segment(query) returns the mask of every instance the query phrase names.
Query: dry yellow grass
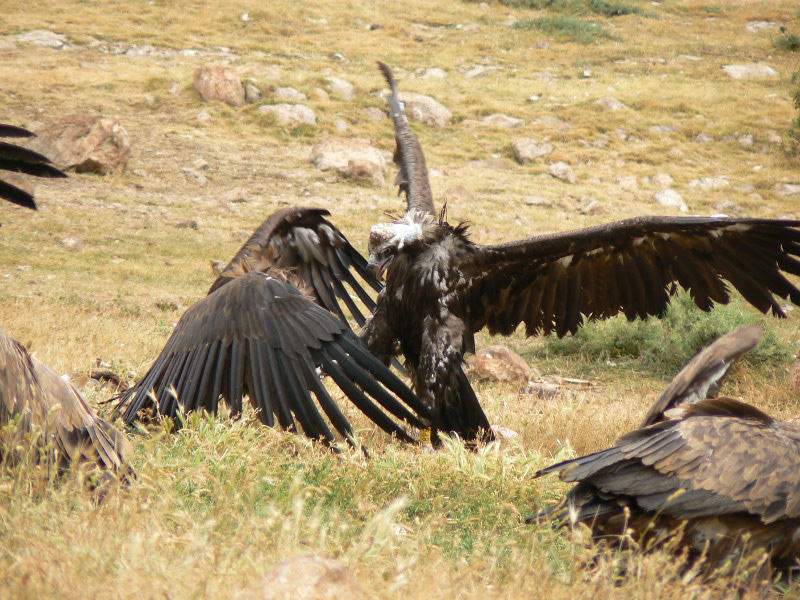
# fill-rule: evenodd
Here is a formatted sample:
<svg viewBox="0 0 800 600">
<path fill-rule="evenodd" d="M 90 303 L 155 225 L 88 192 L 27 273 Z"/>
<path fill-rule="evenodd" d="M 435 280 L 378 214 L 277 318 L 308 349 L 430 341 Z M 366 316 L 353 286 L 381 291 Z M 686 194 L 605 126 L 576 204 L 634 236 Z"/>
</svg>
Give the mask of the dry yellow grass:
<svg viewBox="0 0 800 600">
<path fill-rule="evenodd" d="M 37 184 L 38 213 L 2 206 L 0 324 L 46 362 L 65 373 L 86 369 L 98 356 L 122 372 L 143 373 L 165 342 L 180 312 L 203 295 L 211 281 L 209 259 L 228 259 L 265 216 L 286 203 L 330 208 L 333 220 L 359 249 L 365 249 L 368 225 L 402 207 L 390 185 L 380 190 L 333 180 L 307 161 L 314 140 L 335 132 L 334 119 L 347 121 L 350 135 L 366 138 L 389 152 L 395 146 L 389 121 L 373 122 L 361 109 L 382 104 L 376 58 L 395 66 L 401 89 L 430 94 L 454 111 L 454 124 L 440 130 L 413 124 L 427 153 L 435 196 L 463 184 L 476 199 L 448 206 L 451 219 L 469 218 L 478 242 L 500 241 L 642 214 L 673 214 L 650 199 L 657 188 L 642 183 L 636 192 L 623 189 L 616 176 L 669 174 L 695 214 L 714 214 L 718 201 L 729 198 L 754 217 L 800 216 L 797 200 L 775 194 L 773 183 L 797 181 L 797 160 L 786 157 L 769 134 L 785 135 L 794 116 L 789 94 L 798 56 L 779 51 L 771 41 L 776 32 L 746 33 L 749 20 L 770 20 L 800 30 L 796 2 L 701 2 L 639 3 L 647 14 L 610 18 L 591 16 L 615 37 L 589 46 L 557 41 L 539 32 L 509 27 L 504 20 L 548 14 L 490 3 L 405 0 L 273 2 L 76 1 L 5 0 L 0 18 L 0 36 L 46 28 L 68 36 L 70 50 L 0 43 L 0 121 L 33 127 L 47 117 L 88 110 L 119 118 L 134 143 L 129 170 L 106 177 L 83 175 Z M 533 471 L 558 457 L 595 450 L 636 425 L 666 382 L 622 364 L 619 368 L 598 367 L 596 388 L 571 390 L 555 400 L 537 400 L 511 386 L 476 384 L 490 420 L 520 432 L 519 442 L 472 455 L 456 445 L 433 457 L 388 442 L 357 418 L 374 458 L 347 452 L 338 457 L 296 439 L 242 423 L 197 421 L 180 435 L 132 432 L 138 481 L 97 508 L 72 482 L 57 486 L 34 466 L 0 477 L 0 597 L 233 597 L 285 558 L 310 551 L 339 558 L 377 597 L 542 598 L 717 598 L 729 580 L 712 587 L 680 584 L 676 567 L 661 556 L 631 556 L 626 576 L 619 578 L 620 554 L 604 554 L 594 569 L 584 568 L 592 553 L 565 533 L 521 525 L 521 516 L 565 491 L 560 482 L 528 479 Z M 310 101 L 319 125 L 295 130 L 277 127 L 251 107 L 203 104 L 190 84 L 196 66 L 226 61 L 268 89 L 290 85 L 309 95 L 329 75 L 343 76 L 356 86 L 356 100 Z M 783 392 L 784 364 L 770 374 L 739 368 L 727 389 L 784 418 L 800 414 L 797 401 Z M 556 149 L 547 159 L 521 166 L 514 163 L 509 143 L 522 135 L 553 141 Z M 734 81 L 722 73 L 722 64 L 766 61 L 781 74 L 771 79 Z M 512 131 L 459 124 L 499 111 L 526 120 L 525 128 Z M 549 161 L 565 160 L 575 168 L 579 183 L 568 185 L 546 174 Z M 709 192 L 687 187 L 692 178 L 728 176 L 731 186 Z M 132 57 L 103 51 L 134 44 L 173 52 Z M 797 339 L 797 311 L 775 328 L 787 343 Z M 547 361 L 549 372 L 571 376 L 580 358 Z M 593 101 L 613 95 L 631 110 L 606 113 Z M 201 158 L 207 165 L 203 186 L 181 173 Z M 449 72 L 446 81 L 413 76 L 416 69 L 436 66 Z M 235 186 L 248 189 L 249 202 L 230 204 L 222 200 Z M 497 69 L 468 80 L 462 70 L 481 63 Z M 505 169 L 470 166 L 470 161 L 497 156 Z M 586 215 L 578 211 L 587 198 L 600 200 L 602 211 Z M 69 234 L 83 239 L 82 251 L 69 251 L 60 241 Z M 530 350 L 547 342 L 517 337 L 510 344 Z M 528 195 L 547 196 L 554 206 L 527 205 Z M 570 129 L 554 130 L 549 115 L 568 121 Z M 755 136 L 752 148 L 734 141 L 742 133 Z M 702 131 L 714 138 L 704 145 L 692 141 Z M 182 49 L 202 49 L 204 56 L 175 54 Z M 199 217 L 199 230 L 177 226 Z M 659 124 L 675 128 L 666 134 L 650 131 Z M 637 138 L 623 141 L 617 128 Z M 211 122 L 196 120 L 204 110 Z"/>
</svg>

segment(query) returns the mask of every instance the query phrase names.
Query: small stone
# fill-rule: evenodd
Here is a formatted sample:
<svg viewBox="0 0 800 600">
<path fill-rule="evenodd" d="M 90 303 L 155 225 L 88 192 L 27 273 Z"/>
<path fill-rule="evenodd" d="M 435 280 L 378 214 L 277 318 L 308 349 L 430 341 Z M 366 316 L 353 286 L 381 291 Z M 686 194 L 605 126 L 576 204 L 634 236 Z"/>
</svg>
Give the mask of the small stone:
<svg viewBox="0 0 800 600">
<path fill-rule="evenodd" d="M 665 206 L 676 207 L 682 212 L 688 212 L 688 207 L 680 194 L 674 190 L 669 188 L 658 191 L 654 194 L 653 199 L 661 205 Z"/>
<path fill-rule="evenodd" d="M 56 49 L 60 49 L 66 46 L 68 41 L 67 36 L 47 30 L 38 29 L 14 35 L 13 39 L 19 43 L 25 43 L 37 46 Z"/>
<path fill-rule="evenodd" d="M 348 126 L 347 122 L 342 119 L 335 119 L 334 122 L 334 126 L 337 131 L 342 132 L 346 132 L 349 128 L 349 124 Z"/>
<path fill-rule="evenodd" d="M 450 188 L 445 191 L 443 195 L 443 201 L 450 207 L 456 206 L 472 202 L 474 200 L 474 196 L 468 189 L 463 186 L 459 186 L 455 188 Z"/>
<path fill-rule="evenodd" d="M 245 102 L 244 90 L 239 76 L 233 68 L 219 65 L 209 65 L 198 67 L 194 73 L 194 86 L 204 101 L 211 101 L 218 100 L 223 101 L 233 106 L 242 106 Z"/>
<path fill-rule="evenodd" d="M 702 132 L 698 134 L 694 140 L 694 142 L 699 143 L 707 143 L 712 141 L 712 138 L 707 134 L 703 132 Z"/>
<path fill-rule="evenodd" d="M 336 95 L 345 100 L 351 100 L 355 98 L 355 89 L 353 85 L 347 81 L 341 78 L 332 76 L 325 79 L 325 80 L 330 90 Z"/>
<path fill-rule="evenodd" d="M 367 181 L 378 187 L 383 186 L 384 182 L 383 173 L 387 167 L 382 153 L 371 145 L 365 140 L 350 138 L 340 138 L 332 136 L 322 140 L 313 147 L 310 159 L 320 170 L 334 170 L 344 177 L 361 181 Z"/>
<path fill-rule="evenodd" d="M 316 124 L 316 115 L 312 109 L 302 104 L 277 104 L 275 105 L 263 105 L 258 108 L 258 112 L 273 114 L 277 123 L 281 125 L 288 125 L 292 126 L 304 123 L 313 125 Z"/>
<path fill-rule="evenodd" d="M 540 144 L 535 138 L 523 137 L 512 142 L 512 150 L 517 161 L 521 164 L 529 162 L 553 152 L 554 148 L 552 144 L 548 143 L 544 143 Z"/>
<path fill-rule="evenodd" d="M 440 68 L 435 67 L 431 68 L 427 68 L 421 76 L 422 79 L 426 79 L 439 80 L 446 79 L 447 75 L 446 71 Z"/>
<path fill-rule="evenodd" d="M 466 33 L 479 33 L 481 30 L 480 26 L 475 23 L 469 23 L 460 28 L 462 29 L 461 30 Z"/>
<path fill-rule="evenodd" d="M 703 190 L 721 189 L 730 185 L 730 180 L 724 176 L 715 176 L 713 177 L 704 177 L 691 180 L 688 185 L 692 188 L 699 188 Z"/>
<path fill-rule="evenodd" d="M 464 72 L 464 77 L 468 79 L 478 77 L 484 76 L 488 73 L 496 69 L 496 67 L 492 67 L 483 65 L 477 65 Z"/>
<path fill-rule="evenodd" d="M 752 147 L 754 143 L 754 136 L 751 134 L 745 134 L 738 136 L 737 141 L 739 144 L 745 147 Z"/>
<path fill-rule="evenodd" d="M 515 431 L 507 427 L 502 426 L 498 425 L 492 425 L 491 427 L 492 431 L 497 439 L 508 441 L 511 441 L 519 439 L 520 435 Z"/>
<path fill-rule="evenodd" d="M 274 93 L 275 96 L 283 100 L 296 103 L 306 101 L 307 97 L 304 93 L 300 92 L 296 89 L 291 87 L 283 87 L 281 88 L 277 88 Z"/>
<path fill-rule="evenodd" d="M 615 180 L 619 185 L 623 189 L 634 192 L 638 191 L 639 187 L 638 182 L 636 176 L 628 175 L 622 175 L 620 176 L 616 176 Z"/>
<path fill-rule="evenodd" d="M 773 191 L 779 194 L 779 195 L 788 197 L 800 195 L 800 183 L 777 183 L 773 185 Z"/>
<path fill-rule="evenodd" d="M 716 203 L 715 210 L 719 213 L 736 217 L 746 217 L 747 215 L 743 209 L 728 199 L 723 199 Z"/>
<path fill-rule="evenodd" d="M 177 94 L 180 91 L 181 87 L 179 83 L 177 82 L 173 82 L 170 86 L 168 90 L 169 93 L 173 95 Z"/>
<path fill-rule="evenodd" d="M 649 128 L 649 132 L 655 134 L 667 134 L 672 133 L 676 131 L 676 127 L 669 125 L 654 125 Z"/>
<path fill-rule="evenodd" d="M 209 124 L 213 122 L 213 118 L 205 111 L 199 111 L 195 117 L 198 122 L 205 125 Z"/>
<path fill-rule="evenodd" d="M 602 97 L 593 103 L 604 108 L 607 110 L 612 111 L 624 110 L 628 108 L 627 106 L 615 98 L 608 96 L 610 97 Z"/>
<path fill-rule="evenodd" d="M 194 179 L 202 186 L 207 185 L 208 181 L 207 177 L 201 173 L 196 169 L 188 167 L 183 167 L 182 171 L 185 176 L 189 178 Z"/>
<path fill-rule="evenodd" d="M 674 180 L 668 173 L 664 172 L 660 172 L 652 176 L 652 184 L 662 189 L 669 188 L 673 184 Z"/>
<path fill-rule="evenodd" d="M 320 102 L 329 102 L 330 98 L 329 94 L 321 88 L 317 87 L 312 90 L 310 94 L 310 98 L 315 101 Z"/>
<path fill-rule="evenodd" d="M 563 394 L 563 388 L 556 384 L 541 382 L 536 382 L 524 387 L 519 392 L 523 394 L 530 394 L 536 396 L 541 399 L 546 400 L 557 398 Z"/>
<path fill-rule="evenodd" d="M 429 126 L 443 127 L 449 125 L 452 120 L 452 113 L 447 108 L 430 96 L 409 92 L 400 92 L 400 100 L 405 104 L 405 111 L 408 118 L 422 123 Z M 389 91 L 382 91 L 381 96 L 384 102 L 389 95 Z"/>
<path fill-rule="evenodd" d="M 529 206 L 533 206 L 552 207 L 554 202 L 550 199 L 542 196 L 534 196 L 532 195 L 523 197 L 523 203 Z"/>
<path fill-rule="evenodd" d="M 250 82 L 245 84 L 245 101 L 249 104 L 256 103 L 262 99 L 262 94 L 259 88 L 254 84 Z"/>
<path fill-rule="evenodd" d="M 223 194 L 222 199 L 224 202 L 239 203 L 249 202 L 250 196 L 249 191 L 244 187 L 235 187 L 228 191 Z"/>
<path fill-rule="evenodd" d="M 184 228 L 188 229 L 199 230 L 201 225 L 201 220 L 198 218 L 191 219 L 179 222 L 176 225 L 177 228 Z"/>
<path fill-rule="evenodd" d="M 760 78 L 771 77 L 779 75 L 778 71 L 768 65 L 756 63 L 743 64 L 725 65 L 722 68 L 726 74 L 735 79 Z"/>
<path fill-rule="evenodd" d="M 524 120 L 512 117 L 500 113 L 496 113 L 483 118 L 479 121 L 473 120 L 466 120 L 461 123 L 465 125 L 478 125 L 509 129 L 523 127 L 525 124 Z"/>
<path fill-rule="evenodd" d="M 754 34 L 758 33 L 762 31 L 770 30 L 774 30 L 779 28 L 778 24 L 774 22 L 763 20 L 753 20 L 755 21 L 750 21 L 745 24 L 745 30 L 750 33 Z"/>
<path fill-rule="evenodd" d="M 549 171 L 552 176 L 571 184 L 576 183 L 577 179 L 570 165 L 560 160 L 559 162 L 553 163 L 549 166 Z"/>
<path fill-rule="evenodd" d="M 83 240 L 79 237 L 74 235 L 69 235 L 61 238 L 60 242 L 63 247 L 68 250 L 76 252 L 82 250 L 84 244 Z"/>
<path fill-rule="evenodd" d="M 388 118 L 385 112 L 381 109 L 377 107 L 368 107 L 364 109 L 364 113 L 371 119 L 375 121 L 382 121 Z"/>
</svg>

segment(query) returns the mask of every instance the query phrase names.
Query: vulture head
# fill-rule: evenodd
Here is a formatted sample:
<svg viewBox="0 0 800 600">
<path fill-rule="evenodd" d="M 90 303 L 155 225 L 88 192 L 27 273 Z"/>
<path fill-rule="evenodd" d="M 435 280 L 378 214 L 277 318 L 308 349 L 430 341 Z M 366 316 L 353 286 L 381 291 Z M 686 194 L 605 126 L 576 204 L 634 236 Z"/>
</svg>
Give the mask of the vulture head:
<svg viewBox="0 0 800 600">
<path fill-rule="evenodd" d="M 440 224 L 429 212 L 411 209 L 402 217 L 391 223 L 379 223 L 371 227 L 368 245 L 369 257 L 368 266 L 375 277 L 380 280 L 394 258 L 404 251 L 410 251 L 435 237 Z"/>
</svg>

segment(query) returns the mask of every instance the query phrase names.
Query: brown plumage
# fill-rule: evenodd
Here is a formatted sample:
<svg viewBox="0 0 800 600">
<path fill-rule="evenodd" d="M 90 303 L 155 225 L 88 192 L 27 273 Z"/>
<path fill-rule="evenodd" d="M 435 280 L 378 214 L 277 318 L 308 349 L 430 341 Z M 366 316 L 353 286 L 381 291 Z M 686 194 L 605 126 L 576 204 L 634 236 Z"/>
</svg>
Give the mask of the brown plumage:
<svg viewBox="0 0 800 600">
<path fill-rule="evenodd" d="M 404 356 L 418 395 L 434 411 L 436 426 L 470 438 L 489 425 L 473 393 L 463 394 L 469 387 L 460 373 L 464 353 L 474 350 L 473 334 L 486 327 L 491 334 L 511 334 L 524 322 L 527 335 L 574 333 L 583 322 L 623 314 L 630 320 L 663 315 L 679 286 L 688 290 L 698 307 L 705 310 L 730 300 L 729 284 L 760 311 L 785 316 L 776 296 L 800 305 L 800 291 L 783 273 L 800 275 L 800 221 L 711 217 L 641 217 L 578 230 L 542 235 L 510 243 L 481 246 L 470 241 L 466 224 L 454 226 L 435 216 L 420 146 L 404 119 L 394 118 L 400 160 L 414 160 L 415 167 L 403 168 L 408 211 L 393 223 L 374 225 L 370 237 L 370 265 L 379 276 L 386 273 L 386 288 L 379 296 L 375 313 L 361 333 L 370 351 L 385 360 L 399 348 Z M 395 114 L 397 104 L 394 90 L 389 100 Z M 384 65 L 381 71 L 392 82 Z"/>
<path fill-rule="evenodd" d="M 534 476 L 558 473 L 563 481 L 578 483 L 561 503 L 528 519 L 529 522 L 547 518 L 566 524 L 585 523 L 591 527 L 595 535 L 620 542 L 628 535 L 643 548 L 659 548 L 671 541 L 671 546 L 687 550 L 696 570 L 708 574 L 732 560 L 732 565 L 752 552 L 763 567 L 758 576 L 768 575 L 771 569 L 786 570 L 797 566 L 800 550 L 800 430 L 797 424 L 774 419 L 752 406 L 730 398 L 699 399 L 696 393 L 685 394 L 686 390 L 714 390 L 719 380 L 720 365 L 732 363 L 739 354 L 756 344 L 761 333 L 747 327 L 723 337 L 698 355 L 678 374 L 651 414 L 658 415 L 657 407 L 669 407 L 662 420 L 619 438 L 614 447 L 550 466 Z"/>
<path fill-rule="evenodd" d="M 31 356 L 21 344 L 0 330 L 0 425 L 6 426 L 14 420 L 15 425 L 5 431 L 13 436 L 4 440 L 5 449 L 14 449 L 18 444 L 27 445 L 32 438 L 38 441 L 35 450 L 51 452 L 58 466 L 63 469 L 72 465 L 96 467 L 110 473 L 121 473 L 131 446 L 125 436 L 99 417 L 86 403 L 77 390 L 49 367 Z"/>
<path fill-rule="evenodd" d="M 66 177 L 65 173 L 54 167 L 49 159 L 38 153 L 11 143 L 0 141 L 0 171 L 15 172 L 42 177 Z M 0 197 L 18 205 L 35 210 L 36 206 L 33 196 L 29 193 L 10 183 L 0 179 Z M 0 138 L 28 138 L 36 135 L 31 132 L 19 127 L 0 124 Z"/>
<path fill-rule="evenodd" d="M 354 431 L 321 381 L 317 369 L 321 369 L 365 415 L 386 431 L 408 441 L 413 441 L 393 417 L 423 428 L 430 412 L 389 369 L 365 350 L 345 319 L 339 300 L 363 323 L 363 319 L 343 282 L 370 308 L 371 299 L 350 271 L 351 267 L 367 284 L 380 287 L 365 269 L 365 261 L 325 217 L 326 210 L 291 207 L 276 212 L 253 234 L 212 286 L 209 295 L 189 308 L 180 319 L 160 356 L 138 384 L 120 396 L 124 422 L 131 423 L 145 406 L 155 407 L 159 414 L 175 417 L 178 413 L 199 410 L 216 413 L 220 400 L 226 402 L 235 415 L 241 411 L 244 396 L 248 396 L 262 423 L 295 431 L 299 425 L 307 436 L 330 443 L 335 437 L 323 413 L 336 431 L 352 443 Z"/>
</svg>

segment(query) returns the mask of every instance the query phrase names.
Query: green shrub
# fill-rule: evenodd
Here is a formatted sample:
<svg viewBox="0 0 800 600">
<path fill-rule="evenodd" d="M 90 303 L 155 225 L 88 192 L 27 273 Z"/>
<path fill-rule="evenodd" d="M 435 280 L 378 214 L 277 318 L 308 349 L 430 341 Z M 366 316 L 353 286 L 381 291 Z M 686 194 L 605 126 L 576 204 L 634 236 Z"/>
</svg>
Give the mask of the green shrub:
<svg viewBox="0 0 800 600">
<path fill-rule="evenodd" d="M 583 44 L 594 43 L 599 38 L 612 38 L 606 30 L 595 23 L 571 17 L 556 15 L 557 16 L 521 19 L 515 24 L 515 28 L 521 29 L 538 30 L 554 36 L 558 41 L 570 41 Z"/>
</svg>

